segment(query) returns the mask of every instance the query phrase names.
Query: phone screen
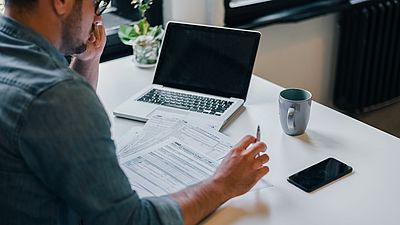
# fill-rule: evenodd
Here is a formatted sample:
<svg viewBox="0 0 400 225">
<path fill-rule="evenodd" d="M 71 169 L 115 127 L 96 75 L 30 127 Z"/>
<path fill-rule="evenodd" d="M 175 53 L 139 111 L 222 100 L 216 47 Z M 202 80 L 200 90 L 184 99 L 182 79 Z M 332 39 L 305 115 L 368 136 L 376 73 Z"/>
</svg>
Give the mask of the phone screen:
<svg viewBox="0 0 400 225">
<path fill-rule="evenodd" d="M 303 190 L 307 192 L 311 192 L 351 172 L 353 168 L 333 158 L 328 158 L 303 170 L 297 173 L 290 176 L 287 180 L 291 183 Z"/>
</svg>

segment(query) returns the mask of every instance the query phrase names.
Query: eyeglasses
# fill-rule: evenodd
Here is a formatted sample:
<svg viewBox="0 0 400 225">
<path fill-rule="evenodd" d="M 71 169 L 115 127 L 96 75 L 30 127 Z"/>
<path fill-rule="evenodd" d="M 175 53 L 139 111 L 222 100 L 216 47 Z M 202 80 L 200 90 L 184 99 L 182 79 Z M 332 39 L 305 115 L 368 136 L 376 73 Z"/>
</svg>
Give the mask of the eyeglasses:
<svg viewBox="0 0 400 225">
<path fill-rule="evenodd" d="M 98 16 L 100 16 L 106 9 L 111 0 L 94 0 L 95 8 L 95 14 Z"/>
</svg>

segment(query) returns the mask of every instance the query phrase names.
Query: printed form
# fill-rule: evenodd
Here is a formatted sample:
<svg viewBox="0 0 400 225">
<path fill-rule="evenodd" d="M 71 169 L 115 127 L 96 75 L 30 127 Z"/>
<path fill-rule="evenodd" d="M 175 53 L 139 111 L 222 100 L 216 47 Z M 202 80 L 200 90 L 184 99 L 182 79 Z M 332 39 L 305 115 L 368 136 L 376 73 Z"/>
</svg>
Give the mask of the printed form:
<svg viewBox="0 0 400 225">
<path fill-rule="evenodd" d="M 149 196 L 157 196 L 172 193 L 199 182 L 212 176 L 220 162 L 226 154 L 232 147 L 232 140 L 225 135 L 215 130 L 208 127 L 201 127 L 180 119 L 167 117 L 160 115 L 154 115 L 146 124 L 139 135 L 137 129 L 129 132 L 117 145 L 118 149 L 117 153 L 121 167 L 127 176 L 133 189 L 142 197 Z M 259 182 L 262 187 L 266 187 L 271 186 L 268 182 Z"/>
</svg>

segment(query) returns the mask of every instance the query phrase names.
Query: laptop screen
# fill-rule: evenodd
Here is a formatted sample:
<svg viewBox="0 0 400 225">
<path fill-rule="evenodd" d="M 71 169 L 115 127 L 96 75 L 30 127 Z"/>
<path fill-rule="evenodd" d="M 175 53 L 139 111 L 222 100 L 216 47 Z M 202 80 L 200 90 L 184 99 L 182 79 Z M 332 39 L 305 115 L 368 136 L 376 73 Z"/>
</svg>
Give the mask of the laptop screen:
<svg viewBox="0 0 400 225">
<path fill-rule="evenodd" d="M 242 99 L 246 99 L 260 36 L 260 32 L 213 27 L 198 25 L 170 22 L 167 27 L 162 46 L 154 78 L 153 83 L 169 87 L 209 94 L 226 97 L 233 97 Z"/>
</svg>

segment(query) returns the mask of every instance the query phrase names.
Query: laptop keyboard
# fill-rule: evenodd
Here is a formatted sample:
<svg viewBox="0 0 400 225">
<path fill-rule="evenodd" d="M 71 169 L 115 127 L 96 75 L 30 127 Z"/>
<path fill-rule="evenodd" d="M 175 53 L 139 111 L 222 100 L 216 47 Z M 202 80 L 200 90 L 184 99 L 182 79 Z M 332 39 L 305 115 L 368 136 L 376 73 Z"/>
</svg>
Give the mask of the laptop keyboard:
<svg viewBox="0 0 400 225">
<path fill-rule="evenodd" d="M 139 101 L 161 105 L 180 109 L 192 111 L 219 116 L 220 116 L 234 103 L 231 101 L 229 101 L 200 96 L 176 92 L 157 89 L 152 89 L 147 93 L 143 96 L 138 99 Z"/>
</svg>

